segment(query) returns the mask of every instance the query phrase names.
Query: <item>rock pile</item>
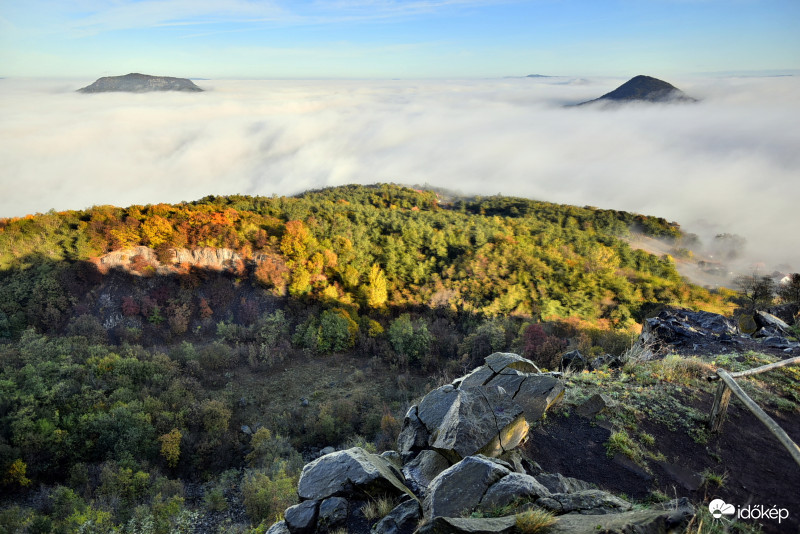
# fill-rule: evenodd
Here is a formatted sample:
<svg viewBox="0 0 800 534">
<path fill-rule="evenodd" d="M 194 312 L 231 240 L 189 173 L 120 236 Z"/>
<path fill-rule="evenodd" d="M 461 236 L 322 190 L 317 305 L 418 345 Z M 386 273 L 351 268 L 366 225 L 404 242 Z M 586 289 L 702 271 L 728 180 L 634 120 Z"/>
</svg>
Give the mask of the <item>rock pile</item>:
<svg viewBox="0 0 800 534">
<path fill-rule="evenodd" d="M 800 345 L 787 339 L 790 334 L 789 325 L 778 317 L 763 311 L 757 311 L 752 316 L 748 315 L 741 317 L 737 325 L 731 319 L 721 315 L 708 312 L 671 308 L 663 310 L 656 316 L 645 321 L 639 343 L 652 348 L 655 353 L 671 348 L 680 349 L 684 348 L 696 350 L 705 346 L 718 344 L 741 345 L 748 340 L 758 340 L 762 346 L 781 349 L 787 352 L 797 349 Z"/>
<path fill-rule="evenodd" d="M 669 507 L 634 512 L 630 503 L 579 480 L 542 472 L 537 464 L 522 457 L 516 447 L 527 438 L 530 422 L 536 421 L 563 395 L 564 383 L 553 374 L 541 373 L 533 363 L 513 353 L 496 353 L 486 358 L 486 364 L 458 379 L 431 392 L 407 412 L 398 441 L 398 450 L 376 455 L 357 448 L 329 453 L 304 466 L 298 485 L 300 503 L 285 510 L 284 520 L 272 525 L 267 534 L 311 534 L 342 530 L 376 534 L 475 533 L 516 532 L 517 513 L 534 507 L 547 510 L 558 516 L 553 532 L 629 532 L 664 532 L 685 524 L 694 511 L 687 501 L 676 501 Z M 364 504 L 382 497 L 391 497 L 397 506 L 371 527 L 362 510 Z"/>
</svg>

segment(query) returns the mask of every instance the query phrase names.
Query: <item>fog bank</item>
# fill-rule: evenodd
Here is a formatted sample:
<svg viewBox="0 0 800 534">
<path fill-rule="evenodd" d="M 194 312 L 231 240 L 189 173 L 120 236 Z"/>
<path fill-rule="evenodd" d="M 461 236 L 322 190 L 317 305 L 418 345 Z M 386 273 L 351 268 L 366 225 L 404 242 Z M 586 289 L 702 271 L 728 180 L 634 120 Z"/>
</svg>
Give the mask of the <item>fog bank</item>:
<svg viewBox="0 0 800 534">
<path fill-rule="evenodd" d="M 800 218 L 796 213 L 800 190 L 800 79 L 792 77 L 666 80 L 703 102 L 694 105 L 632 106 L 611 110 L 562 106 L 598 97 L 626 80 L 557 78 L 432 81 L 197 81 L 205 93 L 81 94 L 73 92 L 93 80 L 0 80 L 0 163 L 0 217 L 105 204 L 125 205 L 192 200 L 211 194 L 291 195 L 306 189 L 350 183 L 426 183 L 467 193 L 516 195 L 557 202 L 628 210 L 665 217 L 706 238 L 722 232 L 741 234 L 748 240 L 748 259 L 767 262 L 766 269 L 784 262 L 800 270 Z"/>
</svg>

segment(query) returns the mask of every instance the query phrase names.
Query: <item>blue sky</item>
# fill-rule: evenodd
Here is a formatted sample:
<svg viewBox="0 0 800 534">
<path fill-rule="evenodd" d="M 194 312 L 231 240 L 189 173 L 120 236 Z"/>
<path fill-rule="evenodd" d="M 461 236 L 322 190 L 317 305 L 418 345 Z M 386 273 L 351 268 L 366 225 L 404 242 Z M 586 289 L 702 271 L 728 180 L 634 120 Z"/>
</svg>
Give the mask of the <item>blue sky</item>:
<svg viewBox="0 0 800 534">
<path fill-rule="evenodd" d="M 640 73 L 668 76 L 715 72 L 784 71 L 800 69 L 800 2 L 796 0 L 393 0 L 112 0 L 0 0 L 0 77 L 95 77 L 132 72 L 215 78 L 410 78 L 519 76 L 529 74 L 631 76 Z"/>
</svg>

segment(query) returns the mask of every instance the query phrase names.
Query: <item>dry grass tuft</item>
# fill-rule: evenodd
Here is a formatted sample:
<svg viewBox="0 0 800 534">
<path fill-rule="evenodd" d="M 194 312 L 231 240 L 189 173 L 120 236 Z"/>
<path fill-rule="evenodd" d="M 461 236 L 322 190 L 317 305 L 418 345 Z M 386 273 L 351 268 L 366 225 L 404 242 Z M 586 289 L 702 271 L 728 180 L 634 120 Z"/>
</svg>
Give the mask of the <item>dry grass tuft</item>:
<svg viewBox="0 0 800 534">
<path fill-rule="evenodd" d="M 539 509 L 532 509 L 516 515 L 516 526 L 519 531 L 524 534 L 531 534 L 541 532 L 546 528 L 554 524 L 558 520 L 553 514 L 547 511 Z"/>
<path fill-rule="evenodd" d="M 362 507 L 362 512 L 367 520 L 371 521 L 383 518 L 391 512 L 395 505 L 393 500 L 389 497 L 382 497 L 375 500 L 371 500 Z"/>
</svg>

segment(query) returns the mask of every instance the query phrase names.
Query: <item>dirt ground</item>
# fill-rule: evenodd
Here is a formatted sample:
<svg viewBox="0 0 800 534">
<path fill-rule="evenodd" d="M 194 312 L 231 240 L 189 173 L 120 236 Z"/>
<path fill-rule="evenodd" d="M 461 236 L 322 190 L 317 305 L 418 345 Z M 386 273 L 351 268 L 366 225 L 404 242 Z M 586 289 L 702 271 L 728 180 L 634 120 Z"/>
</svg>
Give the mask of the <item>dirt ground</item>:
<svg viewBox="0 0 800 534">
<path fill-rule="evenodd" d="M 772 434 L 746 409 L 733 398 L 721 433 L 712 436 L 705 445 L 694 441 L 684 432 L 672 432 L 662 424 L 643 421 L 643 430 L 655 436 L 658 449 L 666 455 L 666 462 L 648 461 L 649 473 L 621 454 L 609 459 L 604 445 L 611 431 L 592 420 L 573 415 L 566 417 L 558 411 L 552 413 L 544 424 L 533 429 L 525 447 L 526 454 L 539 463 L 546 472 L 557 472 L 597 484 L 600 488 L 623 494 L 632 499 L 645 500 L 652 489 L 657 489 L 672 498 L 686 496 L 698 505 L 705 505 L 716 497 L 739 508 L 749 505 L 784 508 L 789 511 L 789 518 L 781 522 L 769 519 L 758 521 L 766 533 L 800 533 L 800 468 Z M 800 441 L 800 416 L 782 417 L 778 414 L 771 414 L 794 441 Z M 722 487 L 704 486 L 701 474 L 705 469 L 726 476 Z M 710 409 L 713 398 L 705 393 L 698 403 Z"/>
</svg>

